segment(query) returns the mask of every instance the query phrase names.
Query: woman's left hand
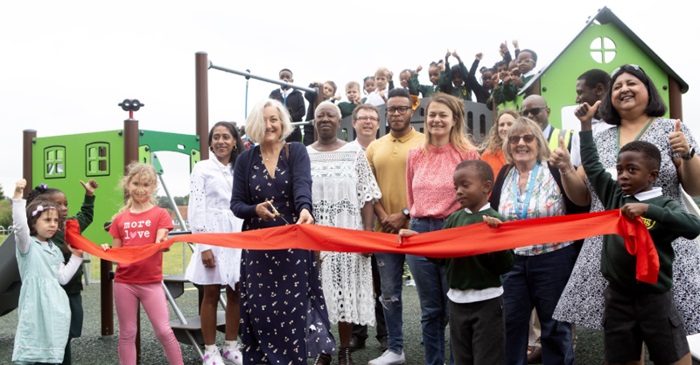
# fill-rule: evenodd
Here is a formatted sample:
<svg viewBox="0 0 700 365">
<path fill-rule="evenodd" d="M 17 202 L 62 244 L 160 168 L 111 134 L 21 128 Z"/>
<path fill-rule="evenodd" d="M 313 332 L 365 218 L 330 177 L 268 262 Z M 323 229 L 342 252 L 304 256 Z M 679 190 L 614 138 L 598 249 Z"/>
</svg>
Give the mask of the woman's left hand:
<svg viewBox="0 0 700 365">
<path fill-rule="evenodd" d="M 690 146 L 687 140 L 685 134 L 681 130 L 681 120 L 677 118 L 674 131 L 669 134 L 669 142 L 672 149 L 674 153 L 677 153 L 683 156 L 687 155 L 690 151 Z"/>
<path fill-rule="evenodd" d="M 314 224 L 314 219 L 310 212 L 306 209 L 302 209 L 299 215 L 299 220 L 298 218 L 297 224 Z"/>
</svg>

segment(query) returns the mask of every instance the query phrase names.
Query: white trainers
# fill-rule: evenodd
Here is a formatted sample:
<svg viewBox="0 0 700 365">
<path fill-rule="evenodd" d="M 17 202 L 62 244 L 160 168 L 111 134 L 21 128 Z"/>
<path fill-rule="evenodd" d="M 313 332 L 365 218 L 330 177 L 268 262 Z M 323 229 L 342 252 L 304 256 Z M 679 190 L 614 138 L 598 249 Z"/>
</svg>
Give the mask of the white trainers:
<svg viewBox="0 0 700 365">
<path fill-rule="evenodd" d="M 232 348 L 230 347 L 224 347 L 223 352 L 223 361 L 225 365 L 243 365 L 243 355 L 238 346 Z"/>
<path fill-rule="evenodd" d="M 212 352 L 205 352 L 204 355 L 203 361 L 203 365 L 224 365 L 224 361 L 221 356 L 217 347 L 216 351 Z"/>
<path fill-rule="evenodd" d="M 390 350 L 386 350 L 381 356 L 368 362 L 368 365 L 400 365 L 405 363 L 405 356 L 402 350 L 401 354 L 398 354 Z"/>
</svg>

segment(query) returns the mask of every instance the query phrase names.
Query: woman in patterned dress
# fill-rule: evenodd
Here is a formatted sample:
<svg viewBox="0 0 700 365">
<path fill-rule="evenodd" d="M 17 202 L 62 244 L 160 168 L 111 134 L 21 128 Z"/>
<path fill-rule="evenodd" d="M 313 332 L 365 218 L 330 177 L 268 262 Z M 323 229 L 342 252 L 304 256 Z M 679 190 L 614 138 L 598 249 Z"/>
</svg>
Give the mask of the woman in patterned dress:
<svg viewBox="0 0 700 365">
<path fill-rule="evenodd" d="M 654 84 L 640 67 L 633 65 L 623 65 L 612 74 L 610 87 L 599 108 L 603 121 L 616 126 L 594 136 L 602 163 L 610 172 L 614 172 L 619 148 L 634 140 L 641 140 L 653 143 L 660 149 L 662 157 L 661 166 L 655 185 L 661 187 L 664 195 L 676 199 L 683 205 L 680 186 L 692 196 L 700 195 L 700 158 L 694 154 L 699 145 L 683 122 L 663 118 L 666 107 Z M 595 236 L 585 240 L 572 274 L 555 312 L 555 318 L 602 331 L 602 320 L 604 307 L 603 292 L 607 284 L 600 271 L 600 261 L 602 246 L 602 236 Z M 700 250 L 697 241 L 680 238 L 672 242 L 676 257 L 673 267 L 674 299 L 682 316 L 687 334 L 700 333 L 700 316 L 697 309 L 700 305 Z M 595 212 L 603 210 L 602 205 L 589 183 L 591 211 Z M 585 178 L 584 170 L 578 169 L 579 176 Z"/>
<path fill-rule="evenodd" d="M 240 320 L 238 283 L 240 275 L 240 264 L 241 250 L 197 243 L 185 275 L 186 279 L 203 287 L 203 296 L 200 313 L 201 326 L 205 347 L 203 365 L 223 364 L 228 365 L 242 365 L 242 360 L 237 341 Z M 193 233 L 234 232 L 241 232 L 242 220 L 234 216 L 230 209 L 233 178 L 233 168 L 243 145 L 235 126 L 229 122 L 218 122 L 210 130 L 208 141 L 213 157 L 199 162 L 194 166 L 190 178 L 190 198 L 188 208 L 190 227 Z M 223 358 L 216 345 L 216 325 L 217 309 L 222 285 L 225 286 L 227 301 L 225 312 L 226 318 L 226 340 L 223 350 Z"/>
<path fill-rule="evenodd" d="M 450 214 L 459 209 L 460 205 L 455 198 L 453 176 L 456 165 L 465 160 L 479 159 L 479 154 L 465 134 L 465 114 L 463 101 L 448 94 L 438 93 L 426 105 L 426 118 L 424 124 L 424 129 L 426 136 L 424 145 L 410 150 L 407 159 L 406 179 L 407 187 L 407 202 L 410 218 L 409 229 L 422 233 L 442 229 L 446 219 Z M 446 363 L 445 354 L 451 352 L 445 348 L 445 330 L 448 320 L 448 289 L 446 274 L 446 267 L 435 264 L 422 256 L 406 255 L 406 260 L 416 284 L 421 310 L 422 335 L 424 344 L 425 361 L 427 365 L 441 365 Z M 451 359 L 447 359 L 449 364 L 455 362 Z"/>
<path fill-rule="evenodd" d="M 319 225 L 370 231 L 373 231 L 373 200 L 381 198 L 381 194 L 364 153 L 359 144 L 351 144 L 337 138 L 337 134 L 340 124 L 340 110 L 335 104 L 325 101 L 320 103 L 315 112 L 315 123 L 318 140 L 307 148 L 311 162 L 313 209 Z M 323 290 L 326 296 L 329 316 L 331 323 L 338 323 L 340 342 L 338 357 L 340 365 L 353 365 L 349 347 L 352 336 L 353 324 L 364 325 L 374 325 L 374 304 L 370 256 L 357 253 L 333 252 L 320 252 Z"/>
<path fill-rule="evenodd" d="M 244 345 L 244 364 L 262 364 L 305 365 L 307 357 L 333 353 L 335 345 L 330 328 L 314 252 L 300 249 L 283 249 L 279 250 L 243 250 L 241 269 L 241 339 Z M 246 131 L 250 139 L 258 145 L 242 153 L 235 166 L 231 208 L 236 216 L 244 219 L 243 231 L 293 224 L 314 224 L 312 214 L 310 162 L 306 148 L 300 143 L 285 143 L 284 139 L 291 133 L 292 128 L 288 111 L 280 102 L 269 99 L 256 104 L 246 122 Z"/>
</svg>

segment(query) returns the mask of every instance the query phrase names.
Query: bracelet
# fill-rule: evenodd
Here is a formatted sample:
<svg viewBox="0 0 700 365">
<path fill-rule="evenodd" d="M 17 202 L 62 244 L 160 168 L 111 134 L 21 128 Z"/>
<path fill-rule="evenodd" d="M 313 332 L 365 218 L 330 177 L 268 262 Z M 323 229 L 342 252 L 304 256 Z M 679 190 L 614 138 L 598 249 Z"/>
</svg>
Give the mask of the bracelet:
<svg viewBox="0 0 700 365">
<path fill-rule="evenodd" d="M 572 167 L 566 171 L 563 171 L 559 170 L 560 174 L 563 175 L 567 175 L 574 171 L 575 169 Z"/>
</svg>

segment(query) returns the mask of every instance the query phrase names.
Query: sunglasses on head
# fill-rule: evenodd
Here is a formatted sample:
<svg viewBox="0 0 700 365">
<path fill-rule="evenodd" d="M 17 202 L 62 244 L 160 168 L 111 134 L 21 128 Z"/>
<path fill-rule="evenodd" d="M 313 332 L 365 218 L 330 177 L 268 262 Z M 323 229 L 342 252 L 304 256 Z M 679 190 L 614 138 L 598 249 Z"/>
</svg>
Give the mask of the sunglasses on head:
<svg viewBox="0 0 700 365">
<path fill-rule="evenodd" d="M 522 110 L 522 115 L 526 116 L 531 115 L 538 115 L 541 111 L 546 109 L 546 107 L 536 107 L 534 108 L 529 109 L 525 110 Z"/>
<path fill-rule="evenodd" d="M 518 144 L 521 139 L 526 143 L 530 143 L 534 141 L 535 139 L 535 135 L 531 134 L 525 134 L 527 135 L 518 136 L 520 135 L 509 136 L 508 139 L 511 144 Z"/>
<path fill-rule="evenodd" d="M 639 71 L 645 74 L 645 72 L 640 66 L 633 64 L 627 64 L 622 66 L 615 69 L 611 74 L 611 78 L 615 78 L 616 76 L 622 72 L 632 70 Z"/>
</svg>

